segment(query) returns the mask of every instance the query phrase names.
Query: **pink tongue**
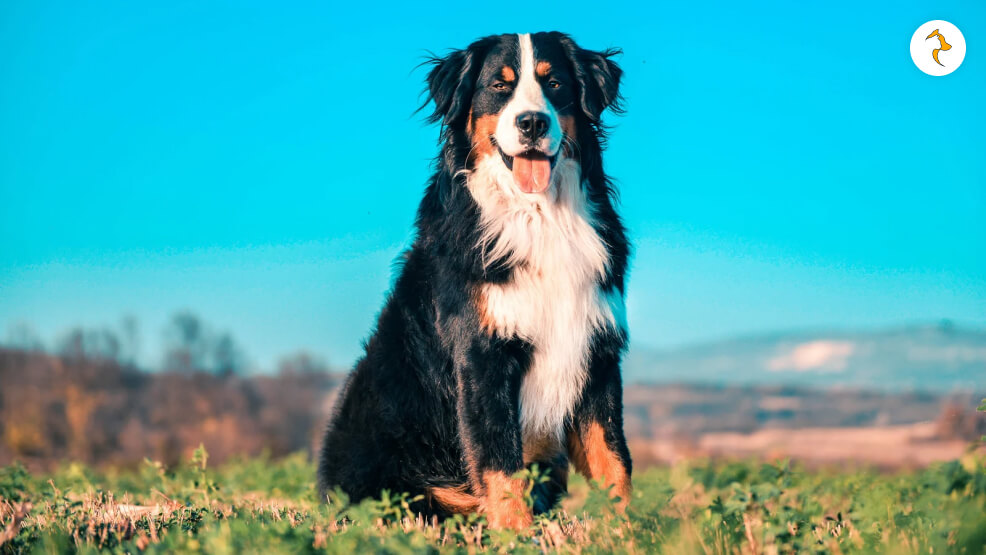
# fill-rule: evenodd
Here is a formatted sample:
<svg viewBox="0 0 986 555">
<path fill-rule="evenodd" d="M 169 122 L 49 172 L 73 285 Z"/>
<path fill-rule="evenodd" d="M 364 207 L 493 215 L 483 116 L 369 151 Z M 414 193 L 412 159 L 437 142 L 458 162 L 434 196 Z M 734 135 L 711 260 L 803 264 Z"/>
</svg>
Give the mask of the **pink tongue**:
<svg viewBox="0 0 986 555">
<path fill-rule="evenodd" d="M 514 158 L 512 169 L 515 180 L 524 193 L 540 193 L 546 190 L 550 183 L 551 164 L 549 158 L 542 156 L 535 156 L 519 155 Z"/>
</svg>

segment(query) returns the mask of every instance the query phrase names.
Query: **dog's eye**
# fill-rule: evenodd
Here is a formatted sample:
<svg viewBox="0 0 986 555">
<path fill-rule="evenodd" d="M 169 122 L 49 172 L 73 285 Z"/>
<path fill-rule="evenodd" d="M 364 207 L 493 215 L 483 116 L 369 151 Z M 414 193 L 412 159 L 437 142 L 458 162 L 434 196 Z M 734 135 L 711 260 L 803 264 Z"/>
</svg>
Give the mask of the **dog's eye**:
<svg viewBox="0 0 986 555">
<path fill-rule="evenodd" d="M 557 89 L 561 87 L 561 83 L 557 80 L 553 79 L 548 82 L 549 87 L 552 89 Z"/>
<path fill-rule="evenodd" d="M 508 90 L 510 88 L 509 87 L 506 83 L 497 81 L 490 86 L 495 90 L 499 92 L 503 92 Z"/>
</svg>

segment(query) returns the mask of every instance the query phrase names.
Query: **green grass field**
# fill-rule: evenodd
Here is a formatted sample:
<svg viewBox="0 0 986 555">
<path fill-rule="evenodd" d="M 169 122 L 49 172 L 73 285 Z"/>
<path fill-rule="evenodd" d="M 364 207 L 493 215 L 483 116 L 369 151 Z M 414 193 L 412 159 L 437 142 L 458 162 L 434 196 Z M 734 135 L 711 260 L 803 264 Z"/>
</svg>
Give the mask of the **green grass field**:
<svg viewBox="0 0 986 555">
<path fill-rule="evenodd" d="M 867 471 L 809 471 L 782 463 L 733 462 L 725 463 L 696 462 L 641 471 L 634 476 L 634 493 L 627 519 L 611 513 L 605 494 L 575 476 L 563 506 L 522 533 L 488 530 L 482 518 L 456 519 L 436 524 L 421 522 L 408 513 L 401 497 L 390 496 L 347 507 L 343 499 L 319 505 L 313 486 L 314 466 L 301 454 L 274 462 L 261 457 L 210 468 L 203 450 L 185 464 L 171 471 L 149 461 L 139 471 L 96 471 L 72 463 L 49 475 L 33 475 L 16 465 L 0 469 L 0 553 L 81 551 L 238 553 L 243 552 L 420 552 L 443 551 L 742 553 L 814 552 L 851 553 L 986 553 L 986 458 L 970 453 L 962 459 L 916 472 L 889 474 Z"/>
</svg>

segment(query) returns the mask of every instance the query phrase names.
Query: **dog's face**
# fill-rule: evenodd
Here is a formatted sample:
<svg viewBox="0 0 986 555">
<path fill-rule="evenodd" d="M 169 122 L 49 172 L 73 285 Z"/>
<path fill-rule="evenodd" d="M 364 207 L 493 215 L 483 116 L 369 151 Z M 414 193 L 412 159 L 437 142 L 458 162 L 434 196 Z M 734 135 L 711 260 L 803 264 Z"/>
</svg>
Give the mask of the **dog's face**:
<svg viewBox="0 0 986 555">
<path fill-rule="evenodd" d="M 575 132 L 573 119 L 574 99 L 574 75 L 557 43 L 538 36 L 538 48 L 535 55 L 534 37 L 526 34 L 500 42 L 487 54 L 478 78 L 472 101 L 472 115 L 468 122 L 468 130 L 477 156 L 496 151 L 505 165 L 513 171 L 516 183 L 525 193 L 542 193 L 550 182 L 550 171 L 560 153 L 563 137 L 574 140 Z"/>
<path fill-rule="evenodd" d="M 609 57 L 617 51 L 595 52 L 581 49 L 566 34 L 550 33 L 500 35 L 485 38 L 436 62 L 429 76 L 429 91 L 437 109 L 431 119 L 444 122 L 446 140 L 464 138 L 468 148 L 465 163 L 467 169 L 492 157 L 512 172 L 515 186 L 524 193 L 541 194 L 550 186 L 552 171 L 560 157 L 576 158 L 587 140 L 598 146 L 598 125 L 601 112 L 619 101 L 618 87 L 621 71 Z"/>
</svg>

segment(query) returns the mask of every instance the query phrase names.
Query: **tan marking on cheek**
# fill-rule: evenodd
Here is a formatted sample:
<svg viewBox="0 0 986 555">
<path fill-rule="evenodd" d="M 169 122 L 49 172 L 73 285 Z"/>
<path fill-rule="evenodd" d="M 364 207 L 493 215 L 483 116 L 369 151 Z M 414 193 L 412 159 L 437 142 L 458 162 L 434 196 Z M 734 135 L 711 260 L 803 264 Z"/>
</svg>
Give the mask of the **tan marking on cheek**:
<svg viewBox="0 0 986 555">
<path fill-rule="evenodd" d="M 486 155 L 495 153 L 495 147 L 491 141 L 490 138 L 495 132 L 499 117 L 497 114 L 491 114 L 478 117 L 473 121 L 471 134 L 473 147 L 470 152 L 469 162 L 474 162 L 480 159 Z"/>
<path fill-rule="evenodd" d="M 474 108 L 470 107 L 467 119 L 466 127 L 466 131 L 468 135 L 472 136 L 472 127 L 473 113 L 473 109 Z"/>
<path fill-rule="evenodd" d="M 611 487 L 610 497 L 619 496 L 620 500 L 617 506 L 620 510 L 625 510 L 630 498 L 631 486 L 630 477 L 625 466 L 619 457 L 608 445 L 605 440 L 605 432 L 602 426 L 597 422 L 593 422 L 581 433 L 574 431 L 569 433 L 569 456 L 578 471 L 591 480 L 597 480 L 605 487 Z"/>
<path fill-rule="evenodd" d="M 574 116 L 559 116 L 559 123 L 564 136 L 568 138 L 570 142 L 578 143 L 577 130 Z M 572 147 L 565 145 L 563 152 L 567 158 L 575 158 L 575 153 Z"/>
<path fill-rule="evenodd" d="M 509 66 L 504 66 L 501 71 L 501 75 L 504 81 L 508 82 L 512 82 L 516 80 L 516 74 L 514 70 Z"/>
<path fill-rule="evenodd" d="M 552 67 L 550 63 L 545 61 L 537 62 L 535 69 L 536 75 L 540 77 L 544 77 L 550 74 Z"/>
<path fill-rule="evenodd" d="M 576 134 L 576 127 L 575 120 L 574 116 L 559 116 L 559 123 L 562 130 L 564 134 L 574 140 L 577 139 Z"/>
<path fill-rule="evenodd" d="M 481 508 L 486 515 L 491 527 L 499 529 L 508 528 L 519 530 L 530 526 L 533 520 L 531 511 L 523 500 L 526 484 L 524 480 L 511 478 L 501 471 L 486 471 L 483 476 L 483 481 L 485 488 L 485 494 Z"/>
</svg>

